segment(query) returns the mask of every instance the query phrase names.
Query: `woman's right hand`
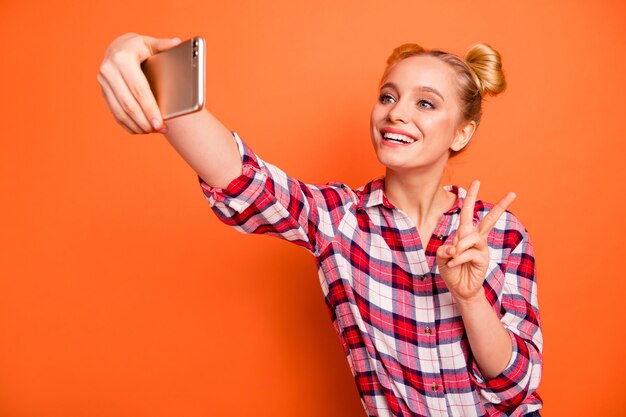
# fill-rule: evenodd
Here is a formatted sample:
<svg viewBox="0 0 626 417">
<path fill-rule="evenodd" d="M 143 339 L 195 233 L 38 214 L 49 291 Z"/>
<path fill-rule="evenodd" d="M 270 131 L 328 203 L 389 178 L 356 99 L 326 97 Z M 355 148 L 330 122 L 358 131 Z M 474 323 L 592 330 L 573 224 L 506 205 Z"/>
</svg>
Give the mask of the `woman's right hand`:
<svg viewBox="0 0 626 417">
<path fill-rule="evenodd" d="M 117 122 L 130 133 L 139 134 L 155 132 L 167 133 L 167 129 L 153 94 L 147 80 L 140 67 L 141 62 L 153 55 L 177 45 L 181 42 L 179 38 L 167 39 L 158 39 L 133 33 L 127 33 L 115 39 L 107 48 L 97 78 L 108 105 Z"/>
</svg>

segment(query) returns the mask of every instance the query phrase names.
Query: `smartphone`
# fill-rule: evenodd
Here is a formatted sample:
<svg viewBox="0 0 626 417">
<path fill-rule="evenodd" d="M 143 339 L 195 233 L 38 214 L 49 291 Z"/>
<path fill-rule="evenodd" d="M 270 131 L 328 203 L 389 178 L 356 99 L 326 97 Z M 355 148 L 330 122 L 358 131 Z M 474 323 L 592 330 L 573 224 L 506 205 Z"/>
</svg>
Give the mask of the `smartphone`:
<svg viewBox="0 0 626 417">
<path fill-rule="evenodd" d="M 194 37 L 172 48 L 156 54 L 142 62 L 141 67 L 147 79 L 162 114 L 165 120 L 201 110 L 204 106 L 205 96 L 205 43 L 203 37 Z"/>
</svg>

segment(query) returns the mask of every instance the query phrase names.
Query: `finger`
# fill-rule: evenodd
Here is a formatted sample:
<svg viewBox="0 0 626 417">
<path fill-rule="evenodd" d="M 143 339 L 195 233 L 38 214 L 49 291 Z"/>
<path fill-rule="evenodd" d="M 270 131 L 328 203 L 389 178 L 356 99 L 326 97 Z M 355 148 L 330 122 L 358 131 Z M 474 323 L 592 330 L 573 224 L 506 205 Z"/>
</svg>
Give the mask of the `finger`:
<svg viewBox="0 0 626 417">
<path fill-rule="evenodd" d="M 132 33 L 128 33 L 117 38 L 109 47 L 105 55 L 105 61 L 112 61 L 116 62 L 130 59 L 135 62 L 142 62 L 149 57 L 155 54 L 163 51 L 175 46 L 182 41 L 178 38 L 155 38 L 147 36 L 142 36 Z"/>
<path fill-rule="evenodd" d="M 181 39 L 177 38 L 156 38 L 145 36 L 143 38 L 145 44 L 150 52 L 151 55 L 162 52 L 175 46 L 181 43 Z"/>
<path fill-rule="evenodd" d="M 132 134 L 139 134 L 144 132 L 123 110 L 112 91 L 107 81 L 103 79 L 99 79 L 101 85 L 101 89 L 107 103 L 117 122 L 127 131 Z"/>
<path fill-rule="evenodd" d="M 475 232 L 466 236 L 458 242 L 455 246 L 456 253 L 460 254 L 473 247 L 478 249 L 482 249 L 486 246 L 486 242 L 484 237 L 477 232 Z"/>
<path fill-rule="evenodd" d="M 480 183 L 478 180 L 474 180 L 471 184 L 468 190 L 461 209 L 460 216 L 460 226 L 467 225 L 472 225 L 473 223 L 475 203 L 479 188 L 480 188 Z"/>
<path fill-rule="evenodd" d="M 138 66 L 124 65 L 120 70 L 122 77 L 133 97 L 139 106 L 147 121 L 149 122 L 151 130 L 159 130 L 164 126 L 162 116 L 156 100 L 145 75 Z"/>
<path fill-rule="evenodd" d="M 121 126 L 127 131 L 132 134 L 138 133 L 142 133 L 142 131 L 123 111 L 117 100 L 112 92 L 108 82 L 99 75 L 98 80 L 101 86 L 101 90 L 104 97 L 117 123 Z"/>
<path fill-rule="evenodd" d="M 440 260 L 444 260 L 452 258 L 456 253 L 456 251 L 454 247 L 450 245 L 441 245 L 437 250 L 436 254 L 437 256 Z"/>
<path fill-rule="evenodd" d="M 146 118 L 154 130 L 164 129 L 164 125 L 161 113 L 153 93 L 150 88 L 148 81 L 141 68 L 134 63 L 126 60 L 122 60 L 119 65 L 119 69 L 122 76 L 132 95 L 142 110 Z M 140 62 L 152 55 L 174 47 L 182 41 L 178 38 L 168 38 L 160 39 L 149 37 L 143 37 L 144 44 L 150 55 L 144 56 L 141 52 L 139 57 Z"/>
<path fill-rule="evenodd" d="M 112 92 L 124 113 L 146 133 L 154 131 L 142 109 L 131 92 L 120 71 L 125 71 L 125 69 L 120 69 L 119 66 L 124 66 L 124 64 L 120 62 L 117 67 L 105 66 L 101 71 L 101 73 L 107 82 Z"/>
<path fill-rule="evenodd" d="M 483 218 L 478 226 L 478 232 L 484 235 L 488 235 L 497 222 L 501 215 L 505 212 L 507 208 L 513 201 L 516 197 L 516 194 L 510 191 L 506 196 L 499 201 Z"/>
<path fill-rule="evenodd" d="M 472 248 L 456 256 L 452 260 L 448 261 L 446 265 L 451 268 L 473 261 L 478 261 L 482 260 L 482 255 L 481 251 Z"/>
</svg>

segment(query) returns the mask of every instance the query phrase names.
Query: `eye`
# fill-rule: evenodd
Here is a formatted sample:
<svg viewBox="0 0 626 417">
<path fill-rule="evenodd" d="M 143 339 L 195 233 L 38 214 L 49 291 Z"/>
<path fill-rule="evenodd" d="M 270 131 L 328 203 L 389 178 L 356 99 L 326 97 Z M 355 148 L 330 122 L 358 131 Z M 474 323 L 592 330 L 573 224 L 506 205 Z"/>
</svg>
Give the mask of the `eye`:
<svg viewBox="0 0 626 417">
<path fill-rule="evenodd" d="M 423 99 L 418 101 L 417 106 L 422 108 L 429 109 L 434 109 L 436 108 L 433 103 L 427 100 L 426 100 Z"/>
<path fill-rule="evenodd" d="M 383 104 L 389 104 L 395 102 L 395 98 L 391 95 L 387 93 L 384 93 L 379 96 L 379 102 Z"/>
</svg>

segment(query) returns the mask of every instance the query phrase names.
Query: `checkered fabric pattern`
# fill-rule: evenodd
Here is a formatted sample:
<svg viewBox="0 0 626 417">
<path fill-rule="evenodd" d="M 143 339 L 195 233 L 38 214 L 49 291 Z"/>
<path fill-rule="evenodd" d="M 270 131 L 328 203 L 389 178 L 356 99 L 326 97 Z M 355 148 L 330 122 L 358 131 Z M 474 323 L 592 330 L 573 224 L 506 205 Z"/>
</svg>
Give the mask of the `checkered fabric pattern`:
<svg viewBox="0 0 626 417">
<path fill-rule="evenodd" d="M 533 250 L 525 229 L 509 211 L 503 214 L 489 236 L 490 265 L 484 285 L 485 294 L 511 336 L 513 352 L 510 362 L 501 375 L 486 381 L 473 359 L 460 314 L 445 284 L 439 275 L 436 263 L 436 250 L 445 240 L 452 239 L 459 222 L 461 205 L 467 191 L 454 185 L 446 188 L 458 196 L 455 206 L 445 213 L 425 248 L 422 243 L 413 222 L 387 200 L 383 193 L 383 179 L 376 179 L 356 191 L 343 184 L 309 185 L 292 178 L 276 167 L 262 160 L 234 133 L 243 162 L 243 173 L 224 189 L 212 188 L 200 179 L 201 187 L 213 210 L 222 221 L 245 233 L 260 233 L 276 236 L 304 247 L 316 257 L 320 281 L 333 324 L 340 338 L 368 416 L 520 416 L 541 408 L 541 399 L 535 391 L 540 381 L 542 340 L 538 309 Z M 478 201 L 475 210 L 475 221 L 479 221 L 492 205 Z"/>
</svg>

